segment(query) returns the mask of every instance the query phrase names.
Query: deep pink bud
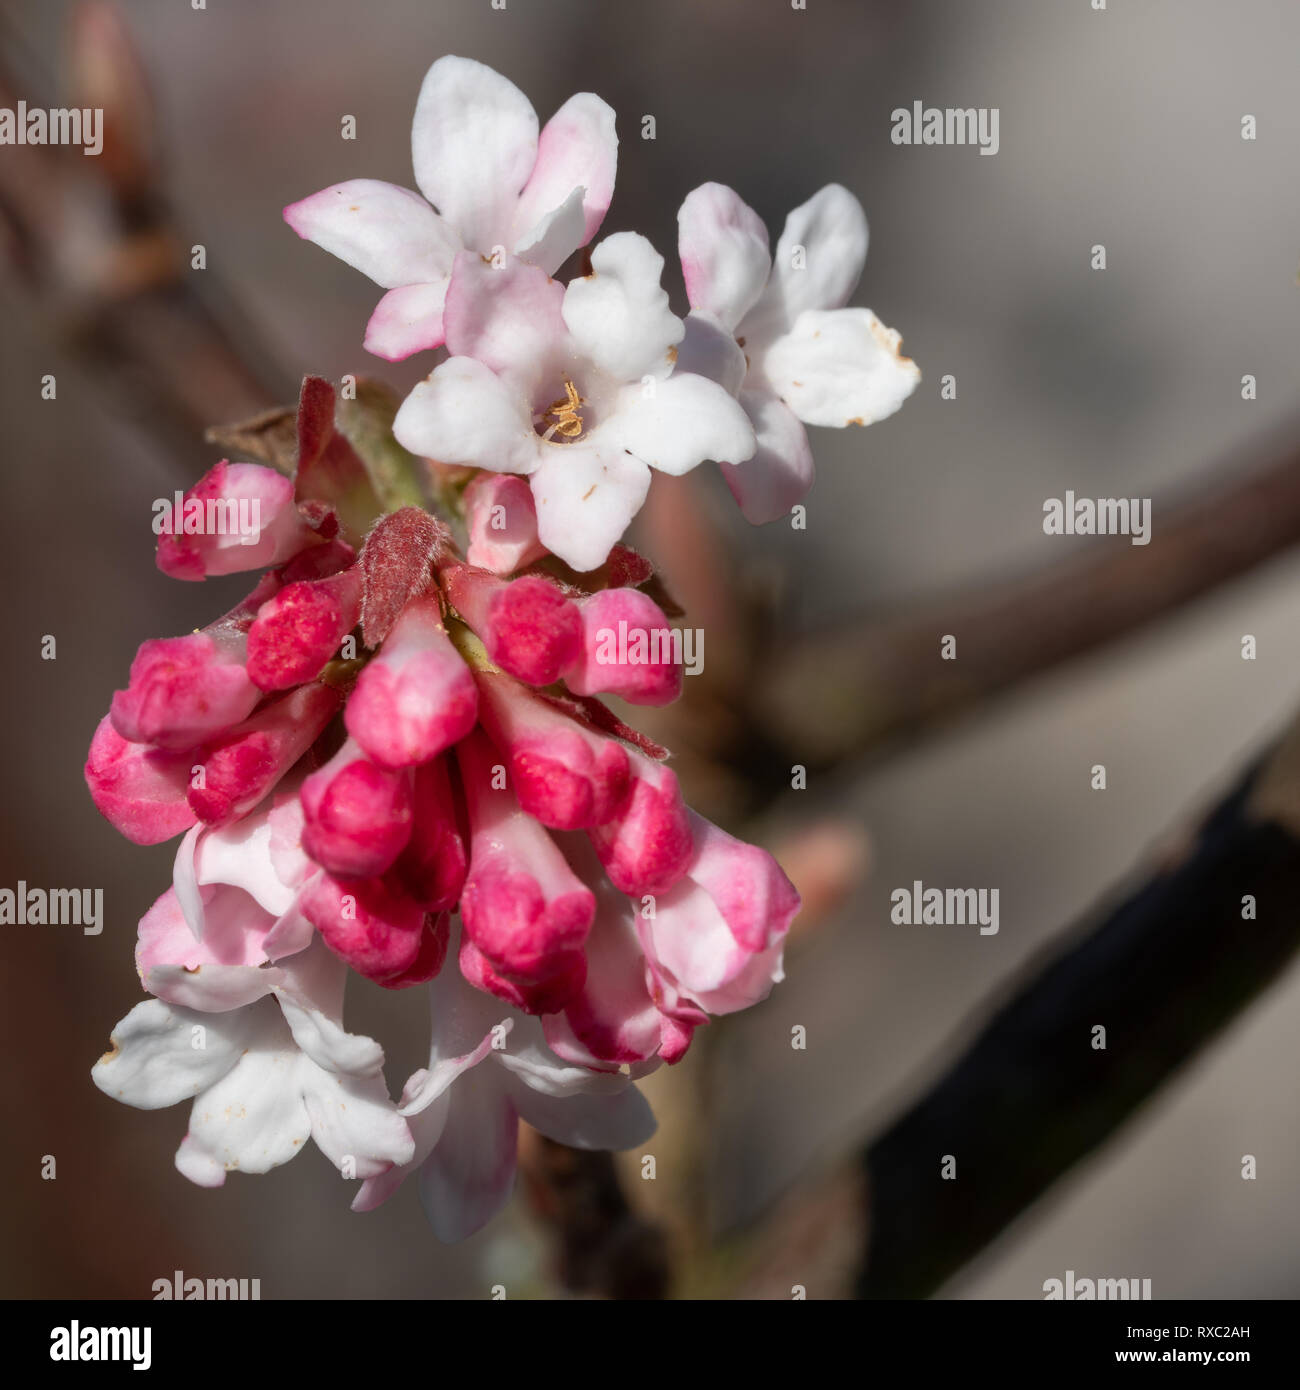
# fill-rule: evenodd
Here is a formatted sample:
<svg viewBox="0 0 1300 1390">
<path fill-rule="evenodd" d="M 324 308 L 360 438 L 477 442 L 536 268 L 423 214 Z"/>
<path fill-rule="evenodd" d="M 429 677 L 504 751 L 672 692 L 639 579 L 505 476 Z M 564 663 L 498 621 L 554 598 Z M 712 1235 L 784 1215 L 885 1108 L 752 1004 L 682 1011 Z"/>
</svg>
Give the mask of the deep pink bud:
<svg viewBox="0 0 1300 1390">
<path fill-rule="evenodd" d="M 300 897 L 300 909 L 321 935 L 329 949 L 360 974 L 379 983 L 395 980 L 414 968 L 425 946 L 425 914 L 420 907 L 381 877 L 342 883 L 323 873 L 310 881 Z"/>
<path fill-rule="evenodd" d="M 469 984 L 510 1004 L 525 1013 L 536 1015 L 550 1015 L 558 1013 L 582 989 L 586 976 L 586 961 L 582 951 L 569 951 L 558 954 L 554 960 L 555 972 L 539 983 L 519 983 L 502 977 L 466 934 L 462 938 L 459 953 L 459 965 L 462 975 Z"/>
<path fill-rule="evenodd" d="M 410 839 L 394 865 L 393 877 L 402 883 L 408 893 L 430 913 L 452 909 L 459 900 L 467 871 L 468 854 L 458 816 L 447 757 L 438 757 L 415 769 L 413 780 L 413 800 L 414 816 Z"/>
<path fill-rule="evenodd" d="M 131 666 L 128 689 L 114 693 L 111 708 L 113 726 L 124 738 L 173 750 L 187 749 L 247 718 L 263 695 L 246 674 L 239 642 L 221 642 L 205 631 L 182 637 L 149 640 L 141 645 Z"/>
<path fill-rule="evenodd" d="M 410 772 L 384 769 L 370 761 L 355 741 L 349 738 L 330 761 L 306 778 L 299 793 L 304 812 L 303 849 L 330 874 L 345 878 L 370 878 L 380 875 L 390 867 L 409 839 L 413 815 Z"/>
<path fill-rule="evenodd" d="M 577 661 L 565 674 L 566 685 L 576 694 L 589 695 L 605 692 L 615 694 L 632 703 L 657 706 L 670 703 L 680 697 L 683 677 L 682 638 L 671 626 L 661 608 L 645 594 L 631 587 L 601 590 L 577 601 L 583 625 L 583 640 Z"/>
<path fill-rule="evenodd" d="M 478 679 L 482 697 L 479 717 L 498 748 L 506 754 L 513 788 L 522 809 L 548 827 L 569 830 L 599 825 L 612 818 L 627 794 L 630 776 L 629 755 L 622 744 L 585 727 L 533 690 L 500 673 L 480 673 Z"/>
<path fill-rule="evenodd" d="M 526 566 L 547 553 L 538 536 L 536 508 L 531 489 L 525 479 L 516 474 L 479 472 L 463 494 L 469 537 L 467 557 L 470 564 L 500 575 L 508 575 Z"/>
<path fill-rule="evenodd" d="M 565 957 L 581 947 L 593 919 L 596 904 L 591 890 L 577 877 L 543 827 L 520 809 L 512 793 L 504 786 L 504 762 L 485 734 L 476 731 L 456 747 L 471 831 L 469 871 L 461 897 L 461 911 L 466 931 L 497 973 L 516 983 L 537 984 L 547 980 L 569 965 Z"/>
<path fill-rule="evenodd" d="M 292 480 L 268 466 L 220 461 L 182 497 L 179 513 L 171 501 L 166 512 L 155 517 L 154 528 L 158 535 L 157 566 L 170 577 L 191 581 L 279 564 L 318 541 L 318 535 L 297 510 Z"/>
<path fill-rule="evenodd" d="M 445 912 L 426 915 L 420 935 L 417 953 L 411 965 L 397 975 L 377 980 L 384 988 L 400 989 L 431 980 L 439 973 L 445 963 L 450 937 L 451 913 Z"/>
<path fill-rule="evenodd" d="M 690 823 L 677 778 L 667 766 L 628 749 L 633 777 L 627 799 L 613 820 L 587 831 L 612 883 L 623 892 L 635 898 L 665 892 L 682 877 L 693 852 Z"/>
<path fill-rule="evenodd" d="M 87 784 L 96 808 L 126 837 L 138 845 L 158 844 L 186 830 L 195 823 L 196 816 L 187 799 L 192 758 L 158 751 L 143 744 L 126 741 L 114 728 L 109 716 L 103 717 L 93 737 L 84 771 Z"/>
<path fill-rule="evenodd" d="M 431 594 L 408 603 L 382 645 L 380 653 L 362 671 L 344 712 L 347 729 L 374 762 L 384 767 L 399 768 L 424 763 L 467 734 L 476 722 L 478 697 L 472 673 L 452 643 L 442 623 L 438 596 Z"/>
<path fill-rule="evenodd" d="M 313 682 L 268 705 L 206 746 L 200 759 L 203 770 L 202 786 L 190 786 L 188 800 L 198 818 L 210 824 L 221 824 L 247 813 L 262 800 L 319 736 L 339 708 L 341 695 L 329 687 Z"/>
<path fill-rule="evenodd" d="M 449 599 L 483 643 L 493 664 L 526 683 L 539 686 L 551 684 L 578 659 L 582 637 L 582 623 L 576 604 L 555 583 L 536 574 L 509 581 L 469 566 L 451 566 L 443 574 L 443 585 Z"/>
<path fill-rule="evenodd" d="M 352 630 L 361 615 L 362 581 L 361 571 L 355 566 L 327 578 L 294 582 L 287 585 L 262 606 L 248 633 L 248 675 L 263 690 L 284 690 L 315 678 L 337 651 L 345 635 Z"/>
</svg>

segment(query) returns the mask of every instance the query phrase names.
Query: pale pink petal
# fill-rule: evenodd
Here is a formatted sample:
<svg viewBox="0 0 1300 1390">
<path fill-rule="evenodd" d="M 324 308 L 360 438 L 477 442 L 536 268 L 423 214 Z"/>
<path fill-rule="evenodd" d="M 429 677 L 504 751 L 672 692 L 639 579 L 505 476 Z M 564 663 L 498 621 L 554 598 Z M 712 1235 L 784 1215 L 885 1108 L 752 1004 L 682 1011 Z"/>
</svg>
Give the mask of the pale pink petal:
<svg viewBox="0 0 1300 1390">
<path fill-rule="evenodd" d="M 740 506 L 745 519 L 756 526 L 787 516 L 811 487 L 814 475 L 814 459 L 805 428 L 791 410 L 776 396 L 766 392 L 743 392 L 740 398 L 755 430 L 757 447 L 753 457 L 740 464 L 720 464 L 724 479 Z"/>
<path fill-rule="evenodd" d="M 680 259 L 690 307 L 715 315 L 725 328 L 732 331 L 764 291 L 772 265 L 767 230 L 761 219 L 732 189 L 717 183 L 706 183 L 688 194 L 678 213 Z"/>
<path fill-rule="evenodd" d="M 513 258 L 498 267 L 475 253 L 463 253 L 456 258 L 444 312 L 447 348 L 453 359 L 473 358 L 492 370 L 513 392 L 533 403 L 545 406 L 546 401 L 534 402 L 543 382 L 558 373 L 560 354 L 567 341 L 561 310 L 565 290 L 539 267 Z"/>
<path fill-rule="evenodd" d="M 397 287 L 389 291 L 380 301 L 367 324 L 363 344 L 366 350 L 387 361 L 401 361 L 419 351 L 439 347 L 444 341 L 443 313 L 449 278 L 445 276 L 436 280 Z"/>
<path fill-rule="evenodd" d="M 438 1239 L 448 1243 L 459 1241 L 481 1228 L 506 1204 L 514 1184 L 518 1122 L 515 1108 L 502 1083 L 475 1076 L 473 1084 L 461 1084 L 450 1090 L 448 1112 L 442 1134 L 420 1172 L 420 1193 L 425 1212 Z"/>
<path fill-rule="evenodd" d="M 300 236 L 317 244 L 388 289 L 444 279 L 460 242 L 452 231 L 420 195 L 396 185 L 369 179 L 358 179 L 336 184 L 283 209 L 285 220 Z"/>
<path fill-rule="evenodd" d="M 657 1123 L 649 1104 L 635 1086 L 630 1086 L 612 1095 L 581 1095 L 557 1100 L 522 1086 L 512 1087 L 511 1096 L 520 1118 L 550 1139 L 573 1148 L 589 1150 L 625 1150 L 641 1145 L 655 1133 Z"/>
<path fill-rule="evenodd" d="M 505 250 L 517 200 L 535 165 L 538 145 L 537 115 L 523 93 L 510 81 L 482 63 L 448 55 L 433 63 L 422 82 L 412 128 L 412 157 L 418 187 L 460 235 L 465 246 L 487 253 L 500 244 Z"/>
<path fill-rule="evenodd" d="M 516 215 L 520 233 L 540 222 L 546 215 L 564 203 L 574 189 L 580 189 L 583 220 L 576 239 L 559 261 L 595 236 L 609 206 L 615 185 L 618 143 L 613 108 L 592 93 L 579 93 L 570 98 L 548 121 L 540 134 L 535 166 L 521 194 Z"/>
</svg>

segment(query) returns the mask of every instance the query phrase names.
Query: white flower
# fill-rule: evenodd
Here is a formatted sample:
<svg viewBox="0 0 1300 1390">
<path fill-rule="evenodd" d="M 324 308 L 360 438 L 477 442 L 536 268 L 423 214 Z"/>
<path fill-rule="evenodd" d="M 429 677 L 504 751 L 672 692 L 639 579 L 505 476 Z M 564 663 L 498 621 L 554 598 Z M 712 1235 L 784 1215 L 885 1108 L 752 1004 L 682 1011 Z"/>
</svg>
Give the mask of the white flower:
<svg viewBox="0 0 1300 1390">
<path fill-rule="evenodd" d="M 383 1051 L 372 1039 L 346 1033 L 341 1024 L 346 967 L 318 941 L 281 966 L 226 965 L 215 950 L 203 946 L 197 964 L 152 965 L 146 983 L 160 997 L 138 1004 L 114 1029 L 111 1050 L 91 1069 L 94 1082 L 106 1094 L 138 1108 L 157 1109 L 193 1099 L 188 1131 L 175 1156 L 181 1174 L 202 1186 L 221 1186 L 228 1171 L 263 1173 L 292 1159 L 309 1137 L 346 1176 L 370 1179 L 410 1160 L 415 1148 L 408 1128 L 389 1098 L 382 1073 Z M 156 912 L 170 898 L 176 924 L 185 927 L 172 890 L 155 907 Z"/>
<path fill-rule="evenodd" d="M 919 383 L 920 371 L 900 353 L 901 338 L 866 308 L 844 308 L 860 277 L 868 245 L 867 221 L 858 200 L 842 186 L 829 184 L 788 216 L 774 259 L 769 253 L 767 231 L 759 216 L 730 188 L 710 182 L 689 193 L 679 212 L 679 252 L 691 309 L 677 369 L 703 373 L 738 395 L 754 426 L 758 450 L 739 467 L 723 462 L 723 472 L 747 519 L 758 524 L 784 515 L 812 486 L 813 458 L 803 424 L 838 427 L 871 424 L 895 412 Z"/>
<path fill-rule="evenodd" d="M 284 209 L 285 220 L 297 232 L 363 272 L 387 290 L 366 328 L 365 348 L 392 362 L 443 342 L 443 307 L 454 256 L 462 247 L 491 256 L 518 255 L 550 273 L 597 233 L 612 196 L 618 158 L 613 109 L 593 94 L 582 92 L 565 103 L 539 133 L 535 111 L 521 91 L 490 67 L 450 55 L 435 62 L 424 77 L 412 125 L 412 156 L 416 182 L 424 197 L 400 186 L 362 178 L 333 185 Z"/>
<path fill-rule="evenodd" d="M 444 315 L 447 347 L 452 355 L 408 396 L 394 421 L 394 434 L 407 449 L 446 462 L 529 476 L 542 544 L 579 571 L 599 567 L 645 499 L 653 468 L 677 476 L 709 458 L 738 464 L 754 452 L 755 434 L 744 412 L 724 388 L 702 376 L 672 367 L 685 325 L 671 311 L 660 283 L 663 260 L 642 236 L 621 232 L 604 240 L 591 255 L 592 273 L 563 287 L 536 267 L 514 261 L 497 268 L 468 253 L 457 256 Z"/>
<path fill-rule="evenodd" d="M 643 1143 L 655 1130 L 655 1121 L 647 1103 L 625 1074 L 565 1064 L 545 1043 L 540 1022 L 469 986 L 453 961 L 429 984 L 433 1035 L 428 1068 L 413 1073 L 403 1092 L 400 1108 L 414 1134 L 414 1153 L 409 1161 L 365 1182 L 353 1203 L 353 1210 L 370 1210 L 388 1200 L 408 1174 L 418 1169 L 421 1201 L 437 1237 L 454 1243 L 482 1227 L 506 1202 L 514 1184 L 518 1120 L 561 1143 L 582 1149 L 624 1149 Z"/>
</svg>

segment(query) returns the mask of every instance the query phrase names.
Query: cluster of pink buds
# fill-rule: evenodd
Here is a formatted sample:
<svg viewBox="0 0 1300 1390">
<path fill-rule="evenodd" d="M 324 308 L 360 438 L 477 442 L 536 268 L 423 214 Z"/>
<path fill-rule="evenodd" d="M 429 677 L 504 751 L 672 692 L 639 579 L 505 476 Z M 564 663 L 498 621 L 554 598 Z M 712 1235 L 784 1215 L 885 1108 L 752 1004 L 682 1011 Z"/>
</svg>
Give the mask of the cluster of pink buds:
<svg viewBox="0 0 1300 1390">
<path fill-rule="evenodd" d="M 754 520 L 781 511 L 812 481 L 801 423 L 861 423 L 897 408 L 917 374 L 869 311 L 842 308 L 861 268 L 866 222 L 845 190 L 825 190 L 791 218 L 807 278 L 794 280 L 749 208 L 719 185 L 695 191 L 682 211 L 683 259 L 692 312 L 679 320 L 659 287 L 660 257 L 632 233 L 606 239 L 566 287 L 551 276 L 598 228 L 612 192 L 616 154 L 612 111 L 590 93 L 571 99 L 542 131 L 524 96 L 482 65 L 447 57 L 425 77 L 412 136 L 419 195 L 364 179 L 338 185 L 285 210 L 293 227 L 373 275 L 388 291 L 369 327 L 366 346 L 390 359 L 436 348 L 439 364 L 398 410 L 351 429 L 329 384 L 308 377 L 299 406 L 294 476 L 254 463 L 220 462 L 183 498 L 182 524 L 158 541 L 158 567 L 182 581 L 266 569 L 247 598 L 201 631 L 144 643 L 91 744 L 85 775 L 97 807 L 132 842 L 152 845 L 180 835 L 172 884 L 140 922 L 136 961 L 148 998 L 121 1021 L 93 1076 L 104 1092 L 143 1108 L 194 1101 L 176 1166 L 201 1185 L 283 1164 L 311 1137 L 374 1207 L 414 1169 L 434 1230 L 452 1240 L 480 1227 L 509 1195 L 519 1118 L 559 1141 L 585 1147 L 634 1147 L 655 1127 L 634 1080 L 685 1055 L 696 1027 L 764 999 L 782 973 L 782 946 L 799 898 L 773 858 L 690 811 L 663 749 L 627 725 L 600 697 L 656 707 L 682 694 L 682 647 L 654 566 L 619 540 L 657 470 L 676 474 L 714 457 Z M 429 985 L 431 1059 L 392 1101 L 378 1043 L 345 1031 L 342 1000 L 350 973 L 390 990 Z M 236 538 L 202 519 L 252 512 L 258 531 Z"/>
</svg>

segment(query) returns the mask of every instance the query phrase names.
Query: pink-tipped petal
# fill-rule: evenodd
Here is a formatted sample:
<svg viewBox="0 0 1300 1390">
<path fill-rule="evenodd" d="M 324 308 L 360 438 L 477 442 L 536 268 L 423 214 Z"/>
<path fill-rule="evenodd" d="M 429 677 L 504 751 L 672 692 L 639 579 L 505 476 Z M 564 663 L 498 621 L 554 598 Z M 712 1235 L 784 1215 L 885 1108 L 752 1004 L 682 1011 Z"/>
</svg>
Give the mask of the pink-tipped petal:
<svg viewBox="0 0 1300 1390">
<path fill-rule="evenodd" d="M 336 184 L 284 208 L 284 219 L 301 238 L 314 242 L 387 289 L 445 278 L 459 243 L 454 233 L 422 197 L 410 190 L 377 180 L 358 179 Z"/>
<path fill-rule="evenodd" d="M 431 282 L 406 285 L 390 290 L 380 301 L 367 324 L 363 344 L 366 350 L 387 361 L 401 361 L 417 352 L 441 346 L 444 341 L 443 311 L 448 287 L 448 277 Z"/>
<path fill-rule="evenodd" d="M 434 594 L 408 603 L 384 642 L 380 654 L 363 669 L 346 708 L 345 721 L 350 734 L 378 766 L 395 769 L 426 762 L 467 734 L 475 724 L 478 698 L 472 674 L 450 640 L 443 625 L 438 597 Z"/>
<path fill-rule="evenodd" d="M 667 892 L 685 873 L 694 850 L 689 817 L 676 776 L 668 767 L 629 750 L 632 767 L 632 781 L 626 802 L 612 821 L 587 831 L 611 881 L 623 892 L 635 898 Z"/>
<path fill-rule="evenodd" d="M 270 467 L 222 460 L 183 496 L 178 515 L 173 503 L 155 518 L 155 529 L 159 536 L 156 559 L 159 568 L 170 577 L 190 581 L 281 564 L 320 539 L 295 505 L 293 481 Z"/>
<path fill-rule="evenodd" d="M 110 712 L 115 729 L 125 738 L 172 750 L 188 749 L 248 717 L 261 697 L 261 692 L 249 678 L 236 647 L 219 643 L 208 633 L 195 633 L 182 637 L 147 641 L 141 645 L 131 666 L 128 689 L 114 693 Z"/>
<path fill-rule="evenodd" d="M 193 759 L 187 755 L 161 752 L 123 738 L 114 728 L 110 716 L 105 716 L 97 727 L 83 772 L 95 806 L 120 832 L 137 845 L 158 844 L 188 829 L 197 818 L 187 799 Z"/>
<path fill-rule="evenodd" d="M 515 474 L 481 472 L 466 488 L 464 495 L 469 541 L 467 556 L 470 565 L 501 575 L 508 575 L 528 565 L 546 553 L 538 534 L 536 507 L 528 484 Z"/>
<path fill-rule="evenodd" d="M 328 763 L 305 779 L 300 793 L 304 812 L 303 848 L 310 857 L 330 874 L 345 878 L 372 878 L 382 874 L 390 867 L 409 839 L 413 815 L 410 772 L 389 770 L 372 763 L 354 740 L 349 739 Z"/>
<path fill-rule="evenodd" d="M 517 983 L 540 984 L 558 973 L 557 966 L 569 970 L 571 954 L 581 947 L 594 917 L 595 898 L 568 865 L 558 847 L 537 821 L 523 812 L 504 782 L 504 764 L 499 752 L 483 734 L 475 733 L 458 745 L 457 756 L 466 797 L 471 833 L 469 871 L 461 898 L 461 912 L 467 934 L 499 974 Z"/>
<path fill-rule="evenodd" d="M 574 189 L 580 189 L 583 218 L 577 239 L 566 248 L 549 270 L 553 271 L 574 249 L 591 241 L 598 231 L 612 199 L 616 175 L 618 142 L 613 108 L 593 93 L 578 93 L 562 105 L 540 131 L 535 165 L 520 196 L 516 213 L 516 228 L 522 235 L 563 204 Z"/>
<path fill-rule="evenodd" d="M 682 640 L 657 604 L 637 588 L 602 589 L 577 601 L 583 624 L 583 643 L 578 660 L 565 674 L 566 685 L 577 694 L 613 693 L 634 704 L 661 706 L 676 700 L 681 694 L 683 676 Z"/>
<path fill-rule="evenodd" d="M 772 266 L 767 229 L 761 219 L 732 189 L 717 183 L 705 183 L 688 194 L 678 213 L 679 237 L 678 246 L 688 299 L 692 309 L 714 314 L 728 330 L 733 330 L 762 293 Z"/>
<path fill-rule="evenodd" d="M 553 683 L 577 658 L 581 642 L 581 619 L 575 604 L 556 584 L 538 575 L 527 575 L 510 582 L 469 566 L 458 566 L 444 573 L 444 587 L 451 602 L 481 639 L 491 660 L 501 669 L 527 683 L 540 686 Z"/>
<path fill-rule="evenodd" d="M 448 757 L 437 757 L 415 769 L 413 780 L 413 822 L 409 841 L 394 865 L 392 876 L 402 884 L 407 893 L 431 914 L 454 908 L 460 897 L 468 866 L 468 852 L 460 822 Z"/>
<path fill-rule="evenodd" d="M 572 830 L 599 825 L 614 817 L 627 793 L 630 774 L 629 756 L 621 743 L 592 731 L 525 686 L 500 673 L 482 673 L 478 678 L 483 697 L 480 712 L 482 723 L 498 748 L 506 754 L 512 786 L 523 810 L 549 828 Z"/>
</svg>

